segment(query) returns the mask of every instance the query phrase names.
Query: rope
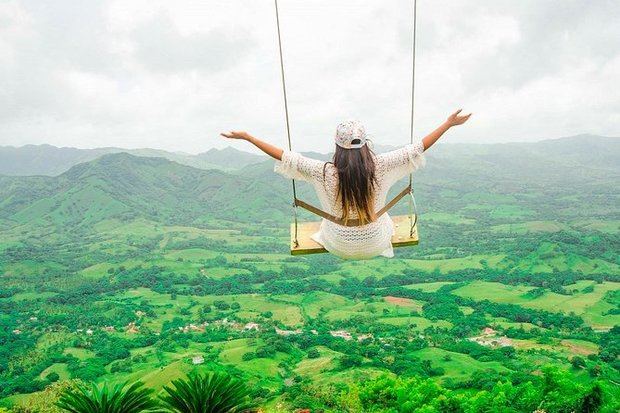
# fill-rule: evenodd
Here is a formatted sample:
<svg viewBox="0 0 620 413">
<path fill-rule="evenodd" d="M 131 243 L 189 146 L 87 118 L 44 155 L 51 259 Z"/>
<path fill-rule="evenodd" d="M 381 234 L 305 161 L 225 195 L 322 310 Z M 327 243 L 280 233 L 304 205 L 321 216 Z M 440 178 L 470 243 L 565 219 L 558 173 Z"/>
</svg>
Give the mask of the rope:
<svg viewBox="0 0 620 413">
<path fill-rule="evenodd" d="M 285 74 L 284 67 L 282 46 L 280 24 L 278 5 L 278 1 L 274 0 L 275 8 L 277 32 L 278 36 L 279 55 L 281 72 L 281 78 L 284 102 L 288 147 L 289 151 L 292 150 L 292 144 L 291 140 L 290 127 L 287 96 L 285 80 Z M 295 201 L 297 200 L 296 191 L 296 184 L 294 179 L 292 179 L 293 204 L 294 218 L 294 243 L 295 247 L 299 247 L 298 236 L 298 226 L 297 205 Z"/>
<path fill-rule="evenodd" d="M 411 103 L 410 126 L 410 143 L 413 144 L 414 142 L 414 115 L 415 93 L 415 80 L 416 58 L 416 49 L 417 15 L 417 0 L 413 0 L 413 30 L 412 53 L 412 68 Z"/>
<path fill-rule="evenodd" d="M 334 216 L 318 208 L 299 199 L 295 199 L 295 204 L 327 220 L 342 226 L 355 227 L 363 225 L 359 219 L 354 219 L 344 220 Z M 401 199 L 405 196 L 412 193 L 408 187 L 406 187 L 382 208 L 376 212 L 376 218 L 378 218 L 388 211 Z"/>
<path fill-rule="evenodd" d="M 413 144 L 414 140 L 414 132 L 415 86 L 416 53 L 417 27 L 417 0 L 413 0 L 413 28 L 412 51 L 412 68 L 411 91 L 411 104 L 410 127 L 410 144 Z M 410 196 L 409 209 L 410 231 L 410 237 L 412 237 L 417 223 L 417 210 L 413 193 L 413 176 L 412 172 L 409 176 L 409 188 Z M 415 217 L 413 216 L 415 211 Z"/>
</svg>

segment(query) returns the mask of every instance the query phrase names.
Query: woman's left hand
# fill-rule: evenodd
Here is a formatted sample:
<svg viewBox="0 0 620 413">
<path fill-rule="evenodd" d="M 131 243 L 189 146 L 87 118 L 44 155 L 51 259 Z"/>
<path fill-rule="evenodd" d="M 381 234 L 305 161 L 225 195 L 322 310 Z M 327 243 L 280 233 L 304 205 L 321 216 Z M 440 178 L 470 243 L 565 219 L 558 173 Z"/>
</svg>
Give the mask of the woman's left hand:
<svg viewBox="0 0 620 413">
<path fill-rule="evenodd" d="M 455 126 L 460 125 L 464 123 L 470 118 L 471 114 L 463 115 L 459 116 L 459 114 L 462 110 L 463 109 L 459 109 L 448 117 L 447 121 L 450 126 Z"/>
<path fill-rule="evenodd" d="M 247 132 L 243 131 L 231 131 L 227 133 L 221 133 L 220 135 L 227 138 L 231 139 L 235 139 L 248 140 L 251 136 Z"/>
</svg>

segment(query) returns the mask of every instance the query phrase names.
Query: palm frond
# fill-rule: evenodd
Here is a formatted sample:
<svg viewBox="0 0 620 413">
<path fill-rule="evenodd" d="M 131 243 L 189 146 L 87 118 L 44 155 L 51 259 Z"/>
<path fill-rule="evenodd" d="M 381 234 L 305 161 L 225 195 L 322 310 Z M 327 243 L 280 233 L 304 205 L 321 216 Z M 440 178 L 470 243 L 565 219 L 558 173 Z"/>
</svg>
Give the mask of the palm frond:
<svg viewBox="0 0 620 413">
<path fill-rule="evenodd" d="M 250 390 L 240 381 L 225 373 L 219 372 L 214 372 L 206 375 L 192 374 L 185 379 L 177 379 L 172 382 L 172 387 L 168 386 L 164 387 L 166 394 L 160 396 L 166 411 L 178 413 L 239 413 L 252 411 L 254 404 L 250 399 Z"/>
<path fill-rule="evenodd" d="M 106 385 L 98 386 L 93 383 L 90 389 L 84 386 L 80 386 L 76 389 L 71 389 L 62 394 L 56 405 L 62 409 L 72 413 L 137 413 L 150 411 L 154 411 L 159 405 L 158 401 L 152 397 L 153 390 L 144 387 L 142 382 L 136 382 L 128 386 L 126 382 L 110 387 Z"/>
</svg>

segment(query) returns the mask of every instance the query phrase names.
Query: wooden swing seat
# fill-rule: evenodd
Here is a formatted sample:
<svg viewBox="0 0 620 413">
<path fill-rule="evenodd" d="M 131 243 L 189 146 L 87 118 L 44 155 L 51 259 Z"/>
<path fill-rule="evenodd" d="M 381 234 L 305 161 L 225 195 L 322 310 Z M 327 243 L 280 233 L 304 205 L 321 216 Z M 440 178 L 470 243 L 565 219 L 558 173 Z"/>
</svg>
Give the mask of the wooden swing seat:
<svg viewBox="0 0 620 413">
<path fill-rule="evenodd" d="M 290 241 L 291 255 L 304 255 L 322 253 L 328 252 L 323 247 L 312 239 L 311 236 L 318 231 L 321 223 L 319 220 L 312 222 L 302 222 L 298 223 L 298 241 L 299 245 L 295 247 L 294 236 L 294 224 L 291 224 L 291 239 Z M 417 245 L 419 241 L 417 229 L 417 224 L 414 229 L 413 236 L 410 237 L 410 219 L 409 215 L 391 216 L 394 223 L 396 233 L 392 238 L 392 243 L 393 247 L 400 247 Z"/>
</svg>

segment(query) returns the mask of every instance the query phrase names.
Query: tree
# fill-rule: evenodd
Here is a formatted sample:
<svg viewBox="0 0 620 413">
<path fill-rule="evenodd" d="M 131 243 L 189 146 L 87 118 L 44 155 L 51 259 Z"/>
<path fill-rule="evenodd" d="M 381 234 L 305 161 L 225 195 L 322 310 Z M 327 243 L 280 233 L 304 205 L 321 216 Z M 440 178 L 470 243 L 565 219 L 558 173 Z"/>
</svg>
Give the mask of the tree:
<svg viewBox="0 0 620 413">
<path fill-rule="evenodd" d="M 109 387 L 105 385 L 98 387 L 94 383 L 90 389 L 83 386 L 78 386 L 77 389 L 70 389 L 64 392 L 56 404 L 60 408 L 72 413 L 115 413 L 119 412 L 128 413 L 136 413 L 154 410 L 158 405 L 157 400 L 151 397 L 154 390 L 143 387 L 143 382 L 136 382 L 131 385 L 127 386 L 127 383 L 119 384 L 113 387 Z"/>
<path fill-rule="evenodd" d="M 313 348 L 308 351 L 307 356 L 309 359 L 313 359 L 321 357 L 320 356 L 320 352 L 315 348 Z"/>
<path fill-rule="evenodd" d="M 603 402 L 603 392 L 599 383 L 595 383 L 592 388 L 583 398 L 581 402 L 581 407 L 578 411 L 585 413 L 594 413 L 598 411 L 601 406 Z"/>
<path fill-rule="evenodd" d="M 55 404 L 64 393 L 69 390 L 77 390 L 78 386 L 83 385 L 82 381 L 73 379 L 56 382 L 46 387 L 43 391 L 31 394 L 27 399 L 23 405 L 15 406 L 12 408 L 12 412 L 17 413 L 60 413 L 65 411 Z M 4 413 L 1 408 L 0 409 L 0 413 Z"/>
<path fill-rule="evenodd" d="M 251 352 L 251 351 L 243 354 L 242 359 L 244 361 L 248 361 L 256 358 L 257 356 L 256 352 Z"/>
<path fill-rule="evenodd" d="M 172 382 L 173 387 L 168 386 L 164 387 L 165 395 L 160 396 L 165 410 L 169 412 L 182 413 L 229 413 L 249 411 L 254 407 L 254 403 L 250 398 L 250 390 L 240 381 L 223 372 L 215 372 L 203 375 L 193 374 L 184 379 L 177 379 Z"/>
<path fill-rule="evenodd" d="M 343 368 L 349 368 L 359 366 L 361 365 L 363 360 L 361 356 L 354 354 L 346 354 L 340 358 L 340 366 Z"/>
<path fill-rule="evenodd" d="M 582 357 L 578 356 L 574 356 L 571 361 L 573 368 L 578 369 L 584 368 L 586 365 L 585 361 Z"/>
<path fill-rule="evenodd" d="M 230 305 L 224 301 L 222 300 L 215 300 L 213 304 L 216 308 L 222 311 L 225 311 L 230 309 Z"/>
<path fill-rule="evenodd" d="M 59 374 L 56 372 L 51 372 L 45 377 L 49 382 L 54 383 L 52 382 L 57 382 L 60 378 Z"/>
</svg>

